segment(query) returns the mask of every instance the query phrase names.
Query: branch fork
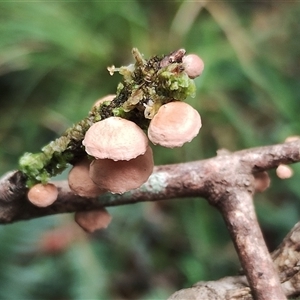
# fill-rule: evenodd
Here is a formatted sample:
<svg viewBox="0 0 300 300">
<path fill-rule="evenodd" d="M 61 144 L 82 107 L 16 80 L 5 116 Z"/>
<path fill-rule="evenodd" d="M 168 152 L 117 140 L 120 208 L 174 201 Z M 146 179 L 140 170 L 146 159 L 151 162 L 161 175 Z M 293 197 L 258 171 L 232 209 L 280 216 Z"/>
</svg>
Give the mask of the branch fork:
<svg viewBox="0 0 300 300">
<path fill-rule="evenodd" d="M 183 197 L 204 197 L 221 212 L 229 230 L 251 289 L 253 298 L 263 300 L 286 299 L 278 274 L 275 269 L 265 244 L 257 220 L 253 203 L 254 183 L 254 174 L 275 168 L 280 164 L 300 162 L 300 139 L 292 142 L 276 145 L 250 149 L 217 156 L 213 158 L 200 161 L 155 167 L 153 173 L 147 182 L 139 188 L 121 195 L 107 193 L 97 198 L 84 198 L 74 194 L 69 188 L 67 181 L 55 182 L 59 192 L 58 199 L 51 206 L 44 208 L 35 207 L 26 198 L 27 189 L 25 185 L 26 177 L 19 171 L 11 172 L 0 179 L 0 222 L 4 224 L 53 214 L 97 209 L 104 207 L 147 201 L 153 201 Z M 285 261 L 281 261 L 280 270 L 287 268 L 286 272 L 296 272 L 295 267 L 291 268 Z M 285 291 L 292 287 L 291 281 L 286 284 Z M 292 278 L 297 281 L 298 275 Z"/>
</svg>

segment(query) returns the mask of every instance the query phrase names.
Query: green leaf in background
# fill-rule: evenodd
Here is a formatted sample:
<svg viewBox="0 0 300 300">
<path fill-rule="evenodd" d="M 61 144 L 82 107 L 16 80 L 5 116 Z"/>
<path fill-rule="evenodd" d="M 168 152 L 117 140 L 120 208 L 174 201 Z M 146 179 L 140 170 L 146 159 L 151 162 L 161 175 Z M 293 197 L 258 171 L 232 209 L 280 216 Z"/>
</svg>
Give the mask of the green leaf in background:
<svg viewBox="0 0 300 300">
<path fill-rule="evenodd" d="M 300 134 L 299 109 L 300 55 L 299 2 L 257 2 L 147 1 L 134 1 L 54 2 L 0 2 L 0 174 L 17 167 L 18 159 L 24 152 L 37 152 L 41 147 L 61 134 L 64 130 L 84 117 L 98 98 L 114 92 L 120 77 L 109 75 L 105 67 L 113 65 L 126 65 L 132 61 L 130 50 L 135 46 L 147 57 L 183 48 L 189 53 L 197 53 L 205 62 L 204 74 L 196 81 L 196 97 L 186 100 L 201 113 L 203 126 L 197 138 L 180 149 L 165 149 L 154 147 L 155 163 L 160 164 L 196 160 L 214 156 L 218 149 L 223 148 L 233 151 L 245 148 L 282 142 L 287 136 Z M 0 299 L 164 299 L 174 291 L 191 285 L 198 280 L 211 280 L 238 272 L 238 261 L 221 217 L 201 199 L 180 199 L 176 201 L 164 201 L 111 208 L 113 220 L 108 229 L 90 235 L 74 230 L 72 216 L 54 216 L 0 227 Z M 272 183 L 268 191 L 256 197 L 257 210 L 270 250 L 274 248 L 300 216 L 299 166 L 294 165 L 294 178 L 286 181 L 278 180 L 271 171 Z"/>
</svg>

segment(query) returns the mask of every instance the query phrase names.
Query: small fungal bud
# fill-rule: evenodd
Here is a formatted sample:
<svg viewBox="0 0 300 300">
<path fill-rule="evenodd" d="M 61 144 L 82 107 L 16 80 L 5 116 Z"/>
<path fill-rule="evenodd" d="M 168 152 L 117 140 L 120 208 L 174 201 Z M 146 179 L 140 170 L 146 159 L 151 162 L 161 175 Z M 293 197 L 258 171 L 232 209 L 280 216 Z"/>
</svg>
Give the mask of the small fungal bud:
<svg viewBox="0 0 300 300">
<path fill-rule="evenodd" d="M 293 171 L 290 166 L 282 164 L 281 164 L 277 167 L 276 172 L 277 176 L 281 179 L 287 179 L 293 176 Z"/>
<path fill-rule="evenodd" d="M 105 102 L 110 102 L 117 96 L 113 94 L 110 95 L 108 95 L 99 99 L 94 103 L 93 107 L 98 107 Z"/>
<path fill-rule="evenodd" d="M 153 144 L 158 144 L 168 148 L 181 147 L 184 143 L 189 142 L 198 134 L 200 129 L 202 125 L 200 115 L 193 107 L 188 104 L 184 102 L 178 101 L 174 101 L 161 106 L 156 114 L 151 121 L 149 125 L 148 132 L 148 136 L 150 140 Z"/>
<path fill-rule="evenodd" d="M 147 181 L 153 170 L 153 166 L 154 166 L 152 149 L 148 146 L 146 153 L 137 157 L 134 159 L 127 161 L 124 160 L 114 161 L 110 159 L 98 159 L 93 161 L 90 167 L 90 177 L 99 187 L 104 189 L 112 193 L 116 193 L 121 194 L 127 191 L 138 188 Z"/>
<path fill-rule="evenodd" d="M 89 176 L 89 171 L 91 160 L 86 157 L 81 161 L 75 164 L 71 170 L 70 171 L 68 177 L 68 183 L 71 190 L 76 194 L 82 197 L 95 197 L 102 194 L 106 192 L 106 191 L 102 189 L 94 183 L 90 177 Z"/>
<path fill-rule="evenodd" d="M 147 137 L 141 128 L 133 122 L 119 117 L 110 117 L 93 124 L 86 133 L 82 144 L 85 146 L 85 151 L 90 155 L 98 159 L 104 159 L 106 158 L 114 160 L 130 160 L 145 153 L 147 149 L 148 143 Z"/>
<path fill-rule="evenodd" d="M 90 233 L 94 232 L 96 230 L 102 229 L 107 227 L 111 221 L 112 217 L 111 216 L 107 211 L 106 209 L 97 209 L 99 210 L 84 211 L 76 212 L 75 215 L 75 220 L 78 225 L 87 232 Z"/>
<path fill-rule="evenodd" d="M 57 187 L 53 184 L 49 183 L 45 184 L 39 183 L 30 188 L 27 196 L 29 201 L 36 206 L 41 207 L 46 207 L 50 205 L 56 200 L 58 196 L 58 192 Z"/>
<path fill-rule="evenodd" d="M 285 143 L 292 142 L 300 139 L 300 136 L 290 136 L 285 139 Z"/>
<path fill-rule="evenodd" d="M 267 172 L 265 171 L 257 173 L 254 175 L 255 179 L 254 185 L 255 187 L 255 191 L 258 192 L 262 192 L 266 190 L 270 185 L 271 180 Z"/>
<path fill-rule="evenodd" d="M 182 60 L 183 62 L 183 66 L 185 69 L 185 71 L 189 77 L 189 78 L 193 79 L 201 75 L 204 69 L 204 63 L 203 61 L 198 55 L 194 54 L 191 54 L 184 56 Z"/>
</svg>

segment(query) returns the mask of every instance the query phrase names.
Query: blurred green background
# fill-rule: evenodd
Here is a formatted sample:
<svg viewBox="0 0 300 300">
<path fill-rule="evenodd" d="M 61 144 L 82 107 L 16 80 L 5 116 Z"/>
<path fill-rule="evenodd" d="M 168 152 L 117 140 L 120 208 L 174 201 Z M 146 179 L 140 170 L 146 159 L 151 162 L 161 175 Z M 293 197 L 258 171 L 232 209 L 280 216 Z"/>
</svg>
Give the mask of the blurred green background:
<svg viewBox="0 0 300 300">
<path fill-rule="evenodd" d="M 299 108 L 300 86 L 300 2 L 246 2 L 152 1 L 132 0 L 128 1 L 0 2 L 0 175 L 17 167 L 18 158 L 26 151 L 38 152 L 41 147 L 61 134 L 65 129 L 85 116 L 96 99 L 115 91 L 120 75 L 110 76 L 105 67 L 125 65 L 132 62 L 131 47 L 137 47 L 147 57 L 157 54 L 165 54 L 182 47 L 190 53 L 197 53 L 205 61 L 205 71 L 197 81 L 197 97 L 188 100 L 201 114 L 203 126 L 198 137 L 180 149 L 165 149 L 154 147 L 156 165 L 203 159 L 214 156 L 217 149 L 224 148 L 233 151 L 245 148 L 283 142 L 286 136 L 300 134 Z M 0 299 L 165 299 L 176 290 L 189 286 L 199 280 L 210 280 L 238 273 L 239 263 L 223 221 L 219 214 L 202 199 L 180 199 L 110 208 L 114 220 L 107 230 L 88 235 L 74 224 L 72 215 L 53 216 L 0 227 Z M 300 165 L 293 165 L 295 176 L 285 181 L 277 179 L 274 172 L 270 172 L 272 184 L 268 191 L 256 196 L 256 206 L 266 239 L 271 250 L 278 245 L 282 238 L 299 219 L 300 185 Z"/>
</svg>

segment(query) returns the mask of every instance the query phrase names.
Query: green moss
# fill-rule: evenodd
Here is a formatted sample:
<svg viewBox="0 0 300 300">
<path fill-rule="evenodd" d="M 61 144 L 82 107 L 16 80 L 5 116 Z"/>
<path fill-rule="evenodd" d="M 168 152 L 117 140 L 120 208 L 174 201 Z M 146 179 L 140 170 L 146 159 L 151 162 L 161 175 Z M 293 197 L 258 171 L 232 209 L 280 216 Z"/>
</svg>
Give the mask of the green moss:
<svg viewBox="0 0 300 300">
<path fill-rule="evenodd" d="M 178 100 L 184 100 L 189 96 L 194 97 L 195 95 L 196 88 L 193 80 L 189 78 L 187 74 L 183 72 L 179 73 L 175 73 L 171 71 L 167 70 L 162 72 L 159 75 L 159 82 L 161 82 L 161 88 L 159 91 L 163 96 L 172 98 Z"/>
</svg>

